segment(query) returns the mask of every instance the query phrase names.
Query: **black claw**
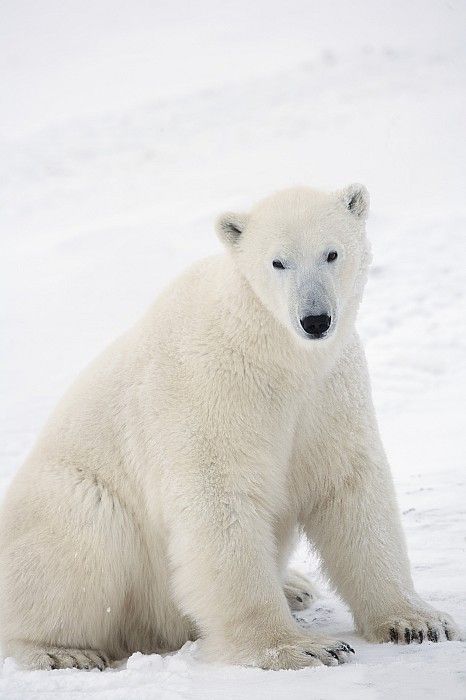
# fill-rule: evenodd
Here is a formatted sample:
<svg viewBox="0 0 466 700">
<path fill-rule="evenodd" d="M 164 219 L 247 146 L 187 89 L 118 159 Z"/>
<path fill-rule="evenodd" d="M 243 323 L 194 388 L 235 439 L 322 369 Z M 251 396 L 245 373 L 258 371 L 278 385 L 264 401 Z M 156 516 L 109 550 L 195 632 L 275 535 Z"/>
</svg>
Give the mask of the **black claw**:
<svg viewBox="0 0 466 700">
<path fill-rule="evenodd" d="M 422 630 L 419 630 L 419 643 L 422 643 L 424 638 L 424 634 Z"/>
<path fill-rule="evenodd" d="M 51 670 L 57 670 L 59 667 L 58 659 L 53 655 L 52 654 L 48 654 L 49 657 L 51 661 Z"/>
<path fill-rule="evenodd" d="M 300 624 L 307 624 L 307 620 L 298 616 L 293 612 L 292 614 L 295 620 Z"/>
<path fill-rule="evenodd" d="M 450 634 L 447 627 L 444 628 L 446 638 L 449 642 L 451 639 Z"/>
<path fill-rule="evenodd" d="M 301 604 L 303 601 L 303 600 L 300 596 L 296 596 L 296 598 Z"/>
<path fill-rule="evenodd" d="M 303 595 L 308 596 L 306 597 L 310 597 L 310 594 L 308 592 L 304 591 L 303 590 Z"/>
<path fill-rule="evenodd" d="M 410 644 L 411 640 L 411 631 L 409 628 L 405 628 L 404 636 L 406 644 Z"/>
<path fill-rule="evenodd" d="M 395 643 L 398 641 L 398 635 L 395 629 L 396 628 L 390 628 L 390 640 Z"/>
<path fill-rule="evenodd" d="M 433 628 L 428 628 L 428 632 L 427 636 L 429 640 L 429 641 L 438 642 L 438 634 L 437 630 L 431 629 Z"/>
<path fill-rule="evenodd" d="M 318 658 L 317 655 L 309 651 L 304 651 L 304 654 L 307 655 L 312 656 L 310 657 Z"/>
<path fill-rule="evenodd" d="M 339 661 L 339 659 L 338 655 L 335 650 L 330 649 L 326 649 L 327 652 L 338 661 Z"/>
<path fill-rule="evenodd" d="M 344 642 L 340 642 L 340 647 L 339 645 L 338 649 L 346 652 L 347 653 L 351 653 L 355 654 L 355 652 L 354 650 L 348 643 Z"/>
</svg>

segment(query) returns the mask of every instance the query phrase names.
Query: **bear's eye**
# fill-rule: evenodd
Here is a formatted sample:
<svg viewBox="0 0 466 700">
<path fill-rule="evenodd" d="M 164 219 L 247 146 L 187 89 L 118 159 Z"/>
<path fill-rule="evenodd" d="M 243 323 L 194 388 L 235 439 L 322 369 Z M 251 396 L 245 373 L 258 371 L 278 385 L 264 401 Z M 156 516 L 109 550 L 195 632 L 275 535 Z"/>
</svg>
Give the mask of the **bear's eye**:
<svg viewBox="0 0 466 700">
<path fill-rule="evenodd" d="M 281 269 L 285 269 L 285 267 L 281 261 L 277 259 L 275 259 L 272 264 L 274 268 Z"/>
<path fill-rule="evenodd" d="M 337 259 L 338 255 L 336 251 L 330 251 L 327 256 L 327 262 L 332 262 Z"/>
</svg>

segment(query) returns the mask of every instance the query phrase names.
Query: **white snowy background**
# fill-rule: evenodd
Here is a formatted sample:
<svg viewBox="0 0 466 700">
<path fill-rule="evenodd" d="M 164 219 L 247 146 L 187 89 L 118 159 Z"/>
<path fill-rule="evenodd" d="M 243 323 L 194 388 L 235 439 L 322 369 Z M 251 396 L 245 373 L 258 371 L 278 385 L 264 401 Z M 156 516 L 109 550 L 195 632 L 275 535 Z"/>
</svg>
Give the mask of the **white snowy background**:
<svg viewBox="0 0 466 700">
<path fill-rule="evenodd" d="M 464 0 L 287 0 L 186 1 L 176 0 L 2 0 L 0 7 L 0 77 L 1 393 L 0 487 L 2 493 L 25 456 L 54 404 L 78 371 L 116 335 L 137 319 L 161 288 L 189 262 L 218 249 L 212 220 L 222 209 L 242 208 L 279 187 L 302 183 L 332 189 L 353 181 L 365 182 L 373 196 L 369 228 L 375 259 L 358 325 L 366 345 L 380 425 L 393 469 L 417 589 L 429 602 L 453 614 L 466 633 L 466 480 L 465 465 L 466 313 L 465 294 L 466 260 L 465 147 L 466 7 Z M 318 629 L 349 641 L 358 651 L 353 663 L 342 667 L 276 672 L 201 664 L 193 644 L 168 657 L 134 655 L 121 669 L 87 673 L 77 671 L 21 672 L 10 658 L 1 663 L 0 698 L 204 698 L 323 698 L 466 698 L 466 645 L 460 642 L 417 646 L 370 645 L 355 634 L 348 610 L 321 581 L 323 598 L 305 617 Z M 317 560 L 301 546 L 295 558 L 301 570 L 317 577 Z"/>
</svg>

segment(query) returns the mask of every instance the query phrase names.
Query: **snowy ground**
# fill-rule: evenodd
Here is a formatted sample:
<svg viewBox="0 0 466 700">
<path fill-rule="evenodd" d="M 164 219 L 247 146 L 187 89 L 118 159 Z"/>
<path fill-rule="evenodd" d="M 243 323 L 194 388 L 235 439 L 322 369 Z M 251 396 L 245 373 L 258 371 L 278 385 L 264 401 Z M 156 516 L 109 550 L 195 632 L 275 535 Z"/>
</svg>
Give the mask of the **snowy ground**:
<svg viewBox="0 0 466 700">
<path fill-rule="evenodd" d="M 2 492 L 32 444 L 49 411 L 72 378 L 112 337 L 134 321 L 165 283 L 190 261 L 218 248 L 211 221 L 223 208 L 241 208 L 279 186 L 302 183 L 334 188 L 355 180 L 368 184 L 373 205 L 369 228 L 374 250 L 374 262 L 359 325 L 366 344 L 382 432 L 393 467 L 417 588 L 427 600 L 453 614 L 466 633 L 466 498 L 464 400 L 466 377 L 465 228 L 465 50 L 460 41 L 466 18 L 466 6 L 460 2 L 352 2 L 224 3 L 77 2 L 4 0 L 0 30 L 2 105 L 0 112 L 0 227 L 3 246 L 0 273 L 2 296 L 0 488 Z M 134 655 L 123 668 L 104 672 L 63 671 L 24 673 L 8 658 L 0 671 L 0 698 L 264 698 L 408 698 L 415 694 L 452 699 L 466 698 L 466 644 L 454 643 L 405 647 L 368 645 L 354 633 L 348 611 L 322 583 L 323 599 L 305 617 L 317 627 L 352 643 L 358 654 L 350 666 L 279 673 L 204 665 L 197 660 L 194 644 L 169 657 Z M 295 556 L 301 570 L 318 576 L 316 560 L 302 547 Z"/>
</svg>

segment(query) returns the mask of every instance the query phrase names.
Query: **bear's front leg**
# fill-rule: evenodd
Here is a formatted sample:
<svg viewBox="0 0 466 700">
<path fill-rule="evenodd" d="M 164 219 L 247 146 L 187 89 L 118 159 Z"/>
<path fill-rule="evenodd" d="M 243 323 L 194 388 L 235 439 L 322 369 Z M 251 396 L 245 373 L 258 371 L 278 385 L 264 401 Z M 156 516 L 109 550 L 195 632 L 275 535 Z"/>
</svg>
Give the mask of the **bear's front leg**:
<svg viewBox="0 0 466 700">
<path fill-rule="evenodd" d="M 178 458 L 175 469 L 164 481 L 164 501 L 168 504 L 165 515 L 175 597 L 180 607 L 194 622 L 200 637 L 200 645 L 204 658 L 271 669 L 295 669 L 323 664 L 334 665 L 344 662 L 352 650 L 345 642 L 309 635 L 301 630 L 292 618 L 277 567 L 275 545 L 266 505 L 258 496 L 263 487 L 257 483 L 257 467 L 216 462 L 198 464 L 196 460 L 183 464 Z"/>
<path fill-rule="evenodd" d="M 460 638 L 458 630 L 453 621 L 447 614 L 437 611 L 420 599 L 413 589 L 405 545 L 390 479 L 382 475 L 382 465 L 374 465 L 374 473 L 368 483 L 361 482 L 346 486 L 306 520 L 305 529 L 309 538 L 318 548 L 325 568 L 338 591 L 351 607 L 357 627 L 368 640 L 374 642 L 421 643 L 425 640 L 435 641 L 456 640 Z"/>
<path fill-rule="evenodd" d="M 324 565 L 337 590 L 350 606 L 358 628 L 368 640 L 376 642 L 394 641 L 403 644 L 460 639 L 458 628 L 447 614 L 435 610 L 417 595 L 414 588 L 391 475 L 378 432 L 369 391 L 369 383 L 361 350 L 357 346 L 347 354 L 326 390 L 338 407 L 328 419 L 320 448 L 321 466 L 329 477 L 327 490 L 302 519 L 307 536 L 318 547 Z"/>
</svg>

